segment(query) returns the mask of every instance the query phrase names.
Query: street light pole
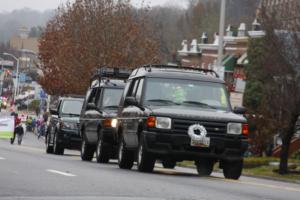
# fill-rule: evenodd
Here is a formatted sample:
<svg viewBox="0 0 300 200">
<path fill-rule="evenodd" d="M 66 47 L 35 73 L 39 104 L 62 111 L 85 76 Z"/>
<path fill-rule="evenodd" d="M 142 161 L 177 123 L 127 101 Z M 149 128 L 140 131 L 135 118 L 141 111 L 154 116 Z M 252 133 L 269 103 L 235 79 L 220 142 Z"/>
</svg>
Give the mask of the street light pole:
<svg viewBox="0 0 300 200">
<path fill-rule="evenodd" d="M 15 97 L 16 99 L 19 83 L 18 84 L 19 78 L 19 59 L 15 56 L 12 54 L 4 52 L 3 55 L 12 57 L 13 58 L 17 61 L 16 81 L 16 85 L 15 87 L 13 99 L 15 103 Z"/>
<path fill-rule="evenodd" d="M 2 96 L 3 83 L 4 75 L 4 70 L 3 72 L 4 66 L 4 62 L 3 64 L 4 60 L 1 56 L 0 58 L 2 66 L 1 67 L 2 73 L 0 75 L 0 86 L 1 84 L 0 91 L 0 96 Z"/>
<path fill-rule="evenodd" d="M 218 67 L 220 67 L 222 66 L 223 52 L 224 34 L 225 24 L 225 14 L 226 4 L 226 0 L 221 0 L 221 9 L 220 16 L 219 33 L 219 41 L 218 56 L 217 63 Z"/>
</svg>

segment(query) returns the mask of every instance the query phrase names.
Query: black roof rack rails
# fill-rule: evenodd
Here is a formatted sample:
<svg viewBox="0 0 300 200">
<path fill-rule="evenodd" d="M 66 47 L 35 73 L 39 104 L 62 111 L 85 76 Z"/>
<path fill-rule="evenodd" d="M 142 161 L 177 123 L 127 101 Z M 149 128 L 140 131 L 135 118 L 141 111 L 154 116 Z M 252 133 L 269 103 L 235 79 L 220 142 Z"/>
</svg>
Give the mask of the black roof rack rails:
<svg viewBox="0 0 300 200">
<path fill-rule="evenodd" d="M 92 85 L 93 81 L 98 80 L 100 84 L 101 80 L 102 80 L 111 78 L 109 79 L 126 80 L 127 80 L 132 72 L 133 71 L 125 68 L 112 68 L 102 67 L 104 68 L 97 69 L 95 74 L 91 79 L 90 83 L 90 87 L 92 87 Z"/>
<path fill-rule="evenodd" d="M 64 94 L 66 95 L 62 95 L 61 98 L 84 98 L 85 96 L 84 95 L 74 94 Z"/>
<path fill-rule="evenodd" d="M 142 66 L 146 69 L 145 70 L 149 69 L 148 70 L 150 73 L 152 68 L 161 69 L 177 69 L 190 70 L 194 71 L 203 72 L 205 74 L 213 74 L 216 78 L 220 78 L 216 71 L 209 69 L 207 69 L 192 67 L 174 66 L 172 65 L 160 65 L 154 64 L 156 65 L 146 65 Z"/>
</svg>

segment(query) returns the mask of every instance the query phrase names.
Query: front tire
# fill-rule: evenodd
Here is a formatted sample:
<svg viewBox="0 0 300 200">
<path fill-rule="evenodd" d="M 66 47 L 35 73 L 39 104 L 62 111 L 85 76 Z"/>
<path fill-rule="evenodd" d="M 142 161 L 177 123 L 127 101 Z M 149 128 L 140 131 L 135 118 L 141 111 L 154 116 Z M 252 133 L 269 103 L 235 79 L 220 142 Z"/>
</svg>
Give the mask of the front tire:
<svg viewBox="0 0 300 200">
<path fill-rule="evenodd" d="M 123 139 L 120 139 L 118 151 L 118 162 L 119 168 L 124 169 L 131 169 L 133 167 L 134 161 L 134 151 L 133 151 L 126 149 L 126 147 Z"/>
<path fill-rule="evenodd" d="M 197 169 L 198 175 L 201 176 L 210 176 L 213 170 L 214 164 L 215 162 L 213 160 L 207 159 L 203 159 L 199 160 L 195 162 Z"/>
<path fill-rule="evenodd" d="M 53 141 L 54 147 L 53 145 L 53 150 L 56 155 L 63 155 L 64 153 L 64 149 L 61 143 L 59 143 L 58 138 L 58 134 L 59 133 L 55 132 Z"/>
<path fill-rule="evenodd" d="M 46 153 L 51 154 L 53 153 L 53 144 L 51 147 L 50 143 L 51 137 L 50 139 L 50 134 L 48 134 L 48 136 L 46 138 Z"/>
<path fill-rule="evenodd" d="M 227 179 L 231 179 L 238 180 L 240 177 L 242 173 L 243 165 L 243 160 L 238 160 L 240 161 L 223 161 L 222 165 L 223 167 L 223 173 L 225 178 Z"/>
<path fill-rule="evenodd" d="M 85 138 L 85 137 L 82 138 L 81 149 L 81 159 L 84 161 L 92 161 L 94 154 L 95 150 L 94 146 L 91 145 L 87 143 L 86 139 Z"/>
<path fill-rule="evenodd" d="M 142 172 L 152 172 L 154 168 L 155 162 L 156 161 L 154 157 L 151 153 L 147 152 L 147 151 L 144 144 L 144 141 L 141 137 L 138 149 L 137 162 L 137 166 L 139 171 Z"/>
<path fill-rule="evenodd" d="M 99 135 L 99 138 L 97 143 L 96 154 L 96 158 L 98 163 L 108 163 L 109 161 L 110 155 L 109 157 L 110 153 L 108 149 L 108 144 L 106 144 L 103 140 L 103 136 L 101 135 Z"/>
</svg>

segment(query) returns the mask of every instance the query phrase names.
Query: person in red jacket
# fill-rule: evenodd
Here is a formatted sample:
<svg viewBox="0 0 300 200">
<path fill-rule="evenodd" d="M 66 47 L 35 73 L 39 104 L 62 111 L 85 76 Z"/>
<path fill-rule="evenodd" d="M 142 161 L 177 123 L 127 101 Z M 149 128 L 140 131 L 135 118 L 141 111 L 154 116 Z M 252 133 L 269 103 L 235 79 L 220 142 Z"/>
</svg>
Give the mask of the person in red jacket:
<svg viewBox="0 0 300 200">
<path fill-rule="evenodd" d="M 11 144 L 13 144 L 17 133 L 18 136 L 18 144 L 20 145 L 22 141 L 22 138 L 24 134 L 24 130 L 21 124 L 21 120 L 18 116 L 18 114 L 13 112 L 12 114 L 11 112 L 12 117 L 13 115 L 15 119 L 14 134 L 13 138 L 11 138 Z"/>
</svg>

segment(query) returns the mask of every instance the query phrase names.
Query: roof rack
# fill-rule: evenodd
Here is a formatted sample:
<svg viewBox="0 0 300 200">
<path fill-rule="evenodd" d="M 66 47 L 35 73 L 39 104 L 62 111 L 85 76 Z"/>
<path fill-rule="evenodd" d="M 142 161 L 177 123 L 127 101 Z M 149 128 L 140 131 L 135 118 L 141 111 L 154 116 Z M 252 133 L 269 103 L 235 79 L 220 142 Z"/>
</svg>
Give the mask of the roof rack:
<svg viewBox="0 0 300 200">
<path fill-rule="evenodd" d="M 209 69 L 198 68 L 192 67 L 175 66 L 169 65 L 159 65 L 155 64 L 157 65 L 144 65 L 143 67 L 150 72 L 151 72 L 152 68 L 161 69 L 176 69 L 189 70 L 194 71 L 201 72 L 205 74 L 211 74 L 215 76 L 216 78 L 220 78 L 216 71 Z"/>
<path fill-rule="evenodd" d="M 85 96 L 86 95 L 72 94 L 66 94 L 59 97 L 62 98 L 84 98 Z"/>
<path fill-rule="evenodd" d="M 90 84 L 91 88 L 92 86 L 93 81 L 98 80 L 100 84 L 100 82 L 105 79 L 112 79 L 123 80 L 127 80 L 129 77 L 132 71 L 128 69 L 122 68 L 99 68 L 101 69 L 97 69 L 95 74 L 91 79 Z"/>
</svg>

